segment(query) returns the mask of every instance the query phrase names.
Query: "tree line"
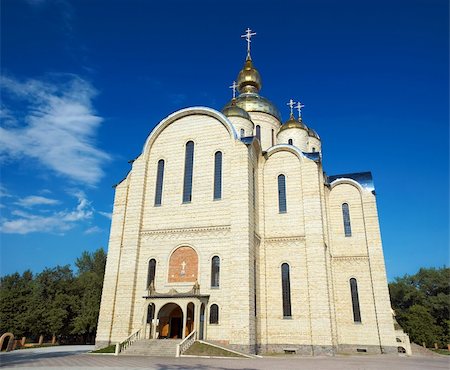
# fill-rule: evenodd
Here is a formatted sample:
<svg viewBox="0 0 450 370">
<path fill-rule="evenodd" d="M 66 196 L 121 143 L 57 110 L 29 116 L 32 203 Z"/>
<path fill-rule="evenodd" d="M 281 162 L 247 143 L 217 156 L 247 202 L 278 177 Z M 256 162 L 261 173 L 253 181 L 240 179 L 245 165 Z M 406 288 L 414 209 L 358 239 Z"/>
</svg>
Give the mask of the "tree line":
<svg viewBox="0 0 450 370">
<path fill-rule="evenodd" d="M 22 274 L 14 273 L 0 278 L 0 333 L 12 332 L 16 338 L 27 337 L 35 340 L 41 335 L 48 337 L 55 337 L 61 342 L 72 343 L 70 342 L 93 343 L 95 339 L 106 260 L 106 252 L 101 248 L 92 253 L 84 251 L 75 263 L 77 269 L 75 274 L 69 265 L 43 269 L 41 273 L 33 274 L 29 269 Z"/>
<path fill-rule="evenodd" d="M 450 268 L 443 267 L 438 269 L 432 268 L 421 268 L 415 275 L 406 275 L 400 278 L 396 278 L 389 286 L 392 306 L 395 311 L 398 324 L 409 334 L 411 341 L 421 345 L 425 343 L 427 347 L 433 347 L 436 342 L 440 348 L 446 348 L 450 341 Z"/>
</svg>

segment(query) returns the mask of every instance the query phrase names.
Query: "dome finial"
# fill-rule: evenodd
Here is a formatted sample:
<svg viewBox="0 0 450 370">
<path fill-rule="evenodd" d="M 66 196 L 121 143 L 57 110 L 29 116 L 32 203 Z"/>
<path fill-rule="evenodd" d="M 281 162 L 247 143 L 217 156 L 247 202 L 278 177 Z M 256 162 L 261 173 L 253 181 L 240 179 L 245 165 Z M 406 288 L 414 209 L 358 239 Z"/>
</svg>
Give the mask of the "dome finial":
<svg viewBox="0 0 450 370">
<path fill-rule="evenodd" d="M 257 34 L 254 32 L 249 28 L 247 28 L 246 33 L 243 35 L 241 35 L 241 38 L 245 38 L 247 42 L 247 56 L 246 60 L 251 60 L 250 47 L 251 41 L 251 37 Z"/>
<path fill-rule="evenodd" d="M 293 110 L 295 103 L 293 100 L 294 99 L 290 99 L 288 103 L 287 104 L 290 108 L 290 119 L 294 118 Z"/>
<path fill-rule="evenodd" d="M 298 119 L 300 120 L 302 119 L 302 115 L 301 111 L 302 109 L 305 105 L 299 101 L 298 101 L 296 106 L 294 107 L 297 109 L 298 113 Z"/>
<path fill-rule="evenodd" d="M 232 96 L 234 101 L 236 98 L 236 92 L 238 85 L 237 86 L 236 81 L 233 81 L 232 85 L 228 87 L 231 89 L 232 89 L 232 91 L 233 95 Z"/>
</svg>

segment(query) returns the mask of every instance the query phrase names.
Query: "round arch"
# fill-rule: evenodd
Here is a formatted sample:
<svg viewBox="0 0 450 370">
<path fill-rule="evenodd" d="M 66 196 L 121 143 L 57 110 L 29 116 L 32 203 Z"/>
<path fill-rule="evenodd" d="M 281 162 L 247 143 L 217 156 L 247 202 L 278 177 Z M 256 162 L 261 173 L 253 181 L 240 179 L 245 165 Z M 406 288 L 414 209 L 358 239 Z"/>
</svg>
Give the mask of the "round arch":
<svg viewBox="0 0 450 370">
<path fill-rule="evenodd" d="M 175 303 L 171 302 L 165 304 L 159 309 L 157 318 L 159 323 L 157 328 L 158 334 L 158 339 L 169 339 L 167 338 L 179 339 L 183 337 L 183 311 L 181 307 Z"/>
<path fill-rule="evenodd" d="M 168 283 L 192 282 L 196 282 L 198 279 L 198 270 L 199 260 L 197 251 L 193 247 L 189 245 L 180 245 L 173 250 L 169 257 L 168 266 Z"/>
<path fill-rule="evenodd" d="M 152 131 L 148 137 L 144 145 L 143 150 L 143 154 L 147 155 L 153 143 L 163 130 L 172 123 L 181 118 L 191 115 L 205 115 L 214 118 L 222 124 L 226 128 L 229 133 L 231 139 L 238 140 L 238 134 L 234 126 L 228 119 L 225 115 L 220 112 L 213 109 L 201 106 L 196 107 L 192 107 L 179 110 L 173 113 L 162 120 Z"/>
</svg>

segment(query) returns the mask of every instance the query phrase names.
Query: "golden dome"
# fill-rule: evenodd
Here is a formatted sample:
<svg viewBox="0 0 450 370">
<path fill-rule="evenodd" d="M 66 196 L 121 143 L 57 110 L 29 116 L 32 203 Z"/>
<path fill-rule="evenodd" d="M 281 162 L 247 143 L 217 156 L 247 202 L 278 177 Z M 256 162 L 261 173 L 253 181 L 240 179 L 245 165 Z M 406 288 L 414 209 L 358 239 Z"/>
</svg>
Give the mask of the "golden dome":
<svg viewBox="0 0 450 370">
<path fill-rule="evenodd" d="M 231 102 L 231 104 L 226 105 L 222 110 L 222 112 L 225 116 L 230 117 L 241 117 L 247 119 L 251 121 L 251 118 L 247 111 L 236 105 L 236 99 L 234 98 Z"/>
<path fill-rule="evenodd" d="M 281 121 L 281 117 L 279 112 L 275 105 L 267 99 L 255 93 L 247 93 L 239 95 L 235 101 L 236 106 L 242 109 L 247 112 L 261 112 L 269 114 L 276 118 L 279 121 Z M 232 99 L 223 109 L 223 111 L 234 104 Z"/>
<path fill-rule="evenodd" d="M 237 80 L 238 89 L 239 93 L 258 93 L 262 86 L 261 78 L 259 72 L 253 66 L 251 58 L 248 56 L 245 63 L 244 68 L 240 71 L 238 75 Z"/>
<path fill-rule="evenodd" d="M 287 129 L 296 128 L 307 130 L 308 130 L 309 133 L 309 130 L 303 122 L 301 118 L 297 119 L 295 119 L 293 115 L 291 115 L 288 121 L 287 121 L 281 126 L 280 131 L 280 132 Z"/>
</svg>

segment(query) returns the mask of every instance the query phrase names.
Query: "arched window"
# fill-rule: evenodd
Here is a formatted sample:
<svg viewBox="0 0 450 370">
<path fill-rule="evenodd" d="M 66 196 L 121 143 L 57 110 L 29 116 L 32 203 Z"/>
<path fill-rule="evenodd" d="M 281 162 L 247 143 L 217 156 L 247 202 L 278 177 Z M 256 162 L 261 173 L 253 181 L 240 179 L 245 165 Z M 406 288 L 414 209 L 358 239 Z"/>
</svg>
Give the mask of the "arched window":
<svg viewBox="0 0 450 370">
<path fill-rule="evenodd" d="M 261 142 L 261 129 L 259 125 L 256 125 L 256 136 Z"/>
<path fill-rule="evenodd" d="M 342 206 L 343 219 L 345 236 L 348 237 L 352 236 L 351 227 L 349 210 L 349 206 L 347 203 L 343 203 Z"/>
<path fill-rule="evenodd" d="M 283 263 L 281 267 L 282 283 L 282 290 L 283 312 L 283 316 L 284 318 L 288 318 L 292 316 L 291 313 L 291 305 L 290 282 L 290 277 L 289 266 L 287 263 Z"/>
<path fill-rule="evenodd" d="M 214 256 L 212 259 L 211 266 L 211 287 L 219 287 L 219 283 L 220 265 L 220 259 L 218 256 Z"/>
<path fill-rule="evenodd" d="M 193 170 L 194 148 L 194 142 L 192 141 L 186 142 L 185 161 L 184 177 L 183 192 L 183 203 L 187 203 L 191 202 L 192 198 L 192 190 Z"/>
<path fill-rule="evenodd" d="M 151 284 L 154 283 L 156 270 L 156 261 L 155 259 L 151 259 L 148 264 L 148 268 L 147 283 L 147 287 L 150 287 Z"/>
<path fill-rule="evenodd" d="M 353 314 L 354 322 L 357 323 L 361 323 L 361 316 L 360 309 L 358 292 L 357 281 L 355 278 L 351 278 L 350 281 L 351 296 L 352 300 Z"/>
<path fill-rule="evenodd" d="M 314 146 L 312 149 L 312 152 L 316 152 L 316 148 Z"/>
<path fill-rule="evenodd" d="M 210 307 L 210 318 L 209 323 L 212 324 L 218 324 L 219 322 L 219 309 L 217 304 L 212 304 Z"/>
<path fill-rule="evenodd" d="M 272 146 L 276 145 L 275 144 L 275 133 L 273 128 L 272 130 Z"/>
<path fill-rule="evenodd" d="M 164 174 L 164 159 L 163 161 L 162 159 L 158 161 L 157 171 L 157 175 L 155 193 L 155 200 L 154 205 L 156 206 L 160 206 L 162 201 L 163 180 Z"/>
<path fill-rule="evenodd" d="M 289 139 L 288 142 L 289 145 L 293 145 L 293 140 L 291 139 Z"/>
<path fill-rule="evenodd" d="M 278 176 L 278 191 L 279 209 L 279 213 L 286 213 L 287 211 L 286 198 L 286 189 L 285 176 L 282 174 Z"/>
<path fill-rule="evenodd" d="M 215 153 L 214 179 L 214 200 L 218 200 L 221 199 L 222 191 L 222 152 L 219 151 Z"/>
<path fill-rule="evenodd" d="M 240 129 L 240 134 L 241 138 L 245 136 L 245 130 L 244 129 Z"/>
</svg>

